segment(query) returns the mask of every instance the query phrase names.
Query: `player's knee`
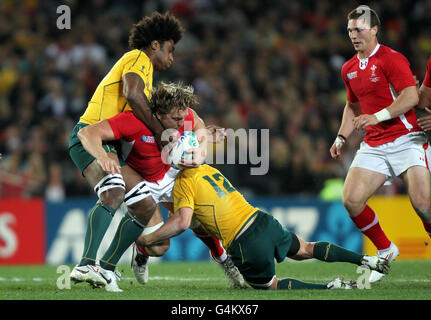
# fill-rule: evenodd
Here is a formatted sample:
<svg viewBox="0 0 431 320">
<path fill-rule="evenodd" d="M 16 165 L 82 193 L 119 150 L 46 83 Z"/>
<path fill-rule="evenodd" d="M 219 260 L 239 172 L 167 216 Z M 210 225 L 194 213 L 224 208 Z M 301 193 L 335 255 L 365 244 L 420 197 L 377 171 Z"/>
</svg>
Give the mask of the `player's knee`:
<svg viewBox="0 0 431 320">
<path fill-rule="evenodd" d="M 131 204 L 128 205 L 128 210 L 137 218 L 142 221 L 148 222 L 151 218 L 155 211 L 157 207 L 157 205 L 153 198 L 150 196 L 143 199 L 142 199 L 138 202 Z"/>
<path fill-rule="evenodd" d="M 274 277 L 273 281 L 269 287 L 266 289 L 271 290 L 276 290 L 278 289 L 278 285 L 279 279 L 276 277 Z"/>
<path fill-rule="evenodd" d="M 290 257 L 291 258 L 299 261 L 313 258 L 313 254 L 315 242 L 309 242 L 302 240 L 300 242 L 300 246 L 296 254 L 295 255 Z"/>
<path fill-rule="evenodd" d="M 342 202 L 344 207 L 345 207 L 350 216 L 354 216 L 361 212 L 362 211 L 365 204 L 364 202 L 349 194 L 343 194 Z"/>
<path fill-rule="evenodd" d="M 123 189 L 119 188 L 114 188 L 105 191 L 101 193 L 99 198 L 102 203 L 106 204 L 115 209 L 118 209 L 121 205 L 124 200 L 124 197 L 125 193 Z"/>
<path fill-rule="evenodd" d="M 139 183 L 129 191 L 127 193 L 125 196 L 125 202 L 128 208 L 128 211 L 132 213 L 136 218 L 142 221 L 146 224 L 151 218 L 157 207 L 157 205 L 152 197 L 149 189 L 143 180 L 142 182 Z"/>
<path fill-rule="evenodd" d="M 97 184 L 94 188 L 94 190 L 97 194 L 101 202 L 115 209 L 119 208 L 124 200 L 125 194 L 125 183 L 121 174 L 110 174 L 103 177 Z"/>
<path fill-rule="evenodd" d="M 427 223 L 431 222 L 431 215 L 430 200 L 425 197 L 423 197 L 423 198 L 416 201 L 412 201 L 412 204 L 415 210 L 415 211 L 421 219 L 423 221 Z"/>
<path fill-rule="evenodd" d="M 304 256 L 308 259 L 313 258 L 315 243 L 316 242 L 305 242 L 304 249 Z"/>
</svg>

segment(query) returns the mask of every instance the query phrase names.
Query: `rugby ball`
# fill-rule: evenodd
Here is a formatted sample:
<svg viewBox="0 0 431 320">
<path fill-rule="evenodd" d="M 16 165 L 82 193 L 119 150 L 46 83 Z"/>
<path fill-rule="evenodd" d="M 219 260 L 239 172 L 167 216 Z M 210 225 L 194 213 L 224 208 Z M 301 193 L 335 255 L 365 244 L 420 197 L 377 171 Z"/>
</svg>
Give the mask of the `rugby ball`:
<svg viewBox="0 0 431 320">
<path fill-rule="evenodd" d="M 192 159 L 192 154 L 185 152 L 188 150 L 200 147 L 199 146 L 199 142 L 197 137 L 193 131 L 184 131 L 179 138 L 171 150 L 168 155 L 169 162 L 171 166 L 177 169 L 181 169 L 180 163 L 181 159 L 190 160 Z"/>
</svg>

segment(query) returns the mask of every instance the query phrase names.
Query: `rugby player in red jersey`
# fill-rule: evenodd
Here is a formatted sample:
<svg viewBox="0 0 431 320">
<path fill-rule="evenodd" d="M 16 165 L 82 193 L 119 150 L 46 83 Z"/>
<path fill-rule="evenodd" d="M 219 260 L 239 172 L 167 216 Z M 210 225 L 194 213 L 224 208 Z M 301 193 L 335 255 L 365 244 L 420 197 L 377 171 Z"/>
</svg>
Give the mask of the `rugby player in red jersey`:
<svg viewBox="0 0 431 320">
<path fill-rule="evenodd" d="M 376 193 L 380 187 L 399 176 L 405 184 L 413 207 L 426 226 L 431 222 L 430 205 L 430 173 L 428 167 L 429 148 L 425 134 L 419 126 L 413 108 L 419 103 L 415 80 L 410 69 L 408 60 L 401 54 L 379 43 L 377 39 L 380 23 L 377 13 L 367 6 L 360 6 L 348 14 L 348 34 L 357 54 L 343 65 L 342 74 L 347 93 L 347 100 L 338 134 L 330 150 L 331 157 L 338 160 L 346 140 L 353 131 L 365 129 L 365 136 L 348 171 L 343 190 L 343 204 L 357 228 L 372 241 L 378 250 L 377 255 L 392 260 L 400 254 L 397 246 L 389 240 L 380 226 L 377 215 L 367 204 L 368 199 Z M 370 277 L 370 283 L 380 280 L 384 275 L 373 270 Z"/>
<path fill-rule="evenodd" d="M 109 157 L 102 145 L 103 141 L 121 140 L 121 156 L 130 168 L 129 178 L 126 184 L 125 204 L 135 213 L 139 212 L 142 200 L 152 196 L 156 204 L 161 203 L 169 210 L 173 211 L 172 189 L 179 170 L 172 167 L 162 159 L 162 152 L 166 149 L 160 151 L 152 131 L 135 116 L 133 112 L 125 111 L 113 117 L 83 128 L 79 131 L 78 136 L 85 150 L 93 156 L 104 171 L 112 174 L 120 172 L 120 165 Z M 196 167 L 204 162 L 209 134 L 202 119 L 190 107 L 197 105 L 197 98 L 193 93 L 193 89 L 179 84 L 166 84 L 162 82 L 153 92 L 149 105 L 154 115 L 165 129 L 174 129 L 178 135 L 185 130 L 195 132 L 200 142 L 199 148 L 193 150 L 193 160 L 180 162 L 183 166 Z M 141 233 L 146 234 L 153 232 L 162 226 L 163 220 L 158 207 L 152 216 L 147 218 L 148 223 L 145 227 L 135 221 L 142 229 L 132 238 L 125 239 L 121 225 L 123 221 L 133 219 L 132 215 L 126 215 L 121 222 L 113 241 L 100 261 L 100 268 L 113 271 L 121 256 L 134 241 L 138 239 Z M 211 250 L 211 257 L 224 268 L 227 275 L 236 286 L 242 286 L 244 281 L 238 270 L 227 255 L 219 240 L 210 236 L 200 226 L 194 226 L 193 231 Z M 148 254 L 161 256 L 169 247 L 169 241 L 158 246 L 147 248 L 143 248 L 137 245 L 136 255 L 132 262 L 133 270 L 138 281 L 142 284 L 148 282 L 148 270 L 147 266 Z M 120 291 L 115 280 L 106 286 L 108 291 Z"/>
<path fill-rule="evenodd" d="M 427 63 L 427 68 L 424 80 L 422 84 L 419 89 L 419 102 L 417 108 L 420 110 L 426 110 L 426 112 L 431 113 L 431 56 Z M 422 115 L 418 118 L 418 122 L 422 129 L 426 131 L 431 132 L 431 115 Z M 431 235 L 431 230 L 427 230 L 430 235 Z"/>
</svg>

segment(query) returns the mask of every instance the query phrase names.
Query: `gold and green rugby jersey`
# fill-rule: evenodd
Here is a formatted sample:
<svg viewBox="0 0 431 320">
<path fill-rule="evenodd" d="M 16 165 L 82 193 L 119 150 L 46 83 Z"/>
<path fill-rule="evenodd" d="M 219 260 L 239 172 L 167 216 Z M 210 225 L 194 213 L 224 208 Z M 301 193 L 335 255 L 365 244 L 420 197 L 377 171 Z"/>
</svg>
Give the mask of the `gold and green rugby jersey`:
<svg viewBox="0 0 431 320">
<path fill-rule="evenodd" d="M 102 120 L 110 118 L 126 110 L 131 110 L 131 108 L 127 103 L 126 99 L 123 93 L 123 84 L 122 77 L 128 73 L 134 73 L 141 77 L 145 84 L 144 94 L 150 99 L 153 82 L 153 66 L 147 55 L 142 51 L 135 49 L 124 54 L 112 68 L 97 87 L 84 113 L 78 121 L 83 123 L 92 124 Z"/>
<path fill-rule="evenodd" d="M 194 210 L 194 215 L 208 232 L 213 236 L 221 240 L 224 247 L 228 249 L 230 244 L 242 227 L 248 220 L 258 209 L 250 205 L 245 199 L 218 170 L 208 165 L 202 165 L 196 168 L 186 169 L 179 173 L 176 179 L 173 192 L 174 200 L 174 213 L 183 207 L 189 207 Z"/>
</svg>

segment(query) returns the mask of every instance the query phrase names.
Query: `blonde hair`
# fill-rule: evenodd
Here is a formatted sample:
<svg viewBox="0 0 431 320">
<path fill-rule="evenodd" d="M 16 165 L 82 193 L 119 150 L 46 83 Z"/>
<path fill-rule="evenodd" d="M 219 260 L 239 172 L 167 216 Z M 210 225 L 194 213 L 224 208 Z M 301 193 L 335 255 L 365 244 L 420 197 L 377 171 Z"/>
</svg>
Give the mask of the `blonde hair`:
<svg viewBox="0 0 431 320">
<path fill-rule="evenodd" d="M 174 108 L 186 109 L 187 107 L 193 108 L 199 104 L 198 97 L 194 93 L 194 89 L 191 85 L 187 86 L 181 82 L 175 83 L 171 82 L 171 83 L 160 82 L 157 87 L 153 88 L 151 95 L 150 106 L 153 113 L 166 114 L 170 112 Z"/>
</svg>

